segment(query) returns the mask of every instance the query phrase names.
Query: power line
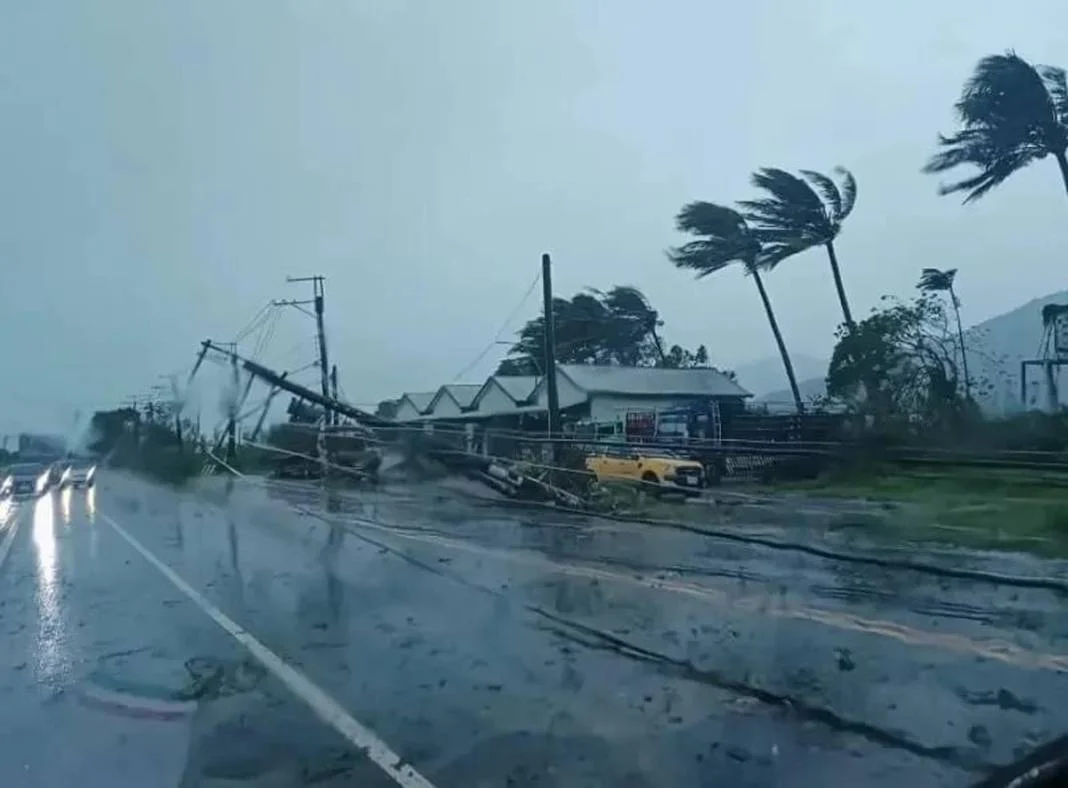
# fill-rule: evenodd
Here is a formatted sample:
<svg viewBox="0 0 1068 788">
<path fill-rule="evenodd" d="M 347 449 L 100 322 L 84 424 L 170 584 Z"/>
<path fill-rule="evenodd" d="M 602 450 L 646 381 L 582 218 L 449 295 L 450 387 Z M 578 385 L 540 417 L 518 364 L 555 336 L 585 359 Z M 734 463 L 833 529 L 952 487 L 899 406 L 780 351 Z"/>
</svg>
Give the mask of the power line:
<svg viewBox="0 0 1068 788">
<path fill-rule="evenodd" d="M 525 304 L 541 280 L 541 275 L 539 271 L 519 302 L 496 333 L 494 337 L 478 355 L 453 378 L 453 382 L 464 376 L 482 361 L 485 357 L 499 342 L 502 334 L 506 331 Z"/>
<path fill-rule="evenodd" d="M 234 342 L 239 342 L 259 327 L 267 315 L 268 310 L 272 308 L 273 304 L 269 303 L 261 307 L 259 311 L 254 316 L 238 333 L 235 337 Z"/>
<path fill-rule="evenodd" d="M 279 322 L 280 316 L 280 310 L 275 309 L 271 312 L 269 317 L 264 322 L 263 329 L 260 334 L 251 354 L 251 358 L 256 359 L 260 358 L 273 338 Z"/>
</svg>

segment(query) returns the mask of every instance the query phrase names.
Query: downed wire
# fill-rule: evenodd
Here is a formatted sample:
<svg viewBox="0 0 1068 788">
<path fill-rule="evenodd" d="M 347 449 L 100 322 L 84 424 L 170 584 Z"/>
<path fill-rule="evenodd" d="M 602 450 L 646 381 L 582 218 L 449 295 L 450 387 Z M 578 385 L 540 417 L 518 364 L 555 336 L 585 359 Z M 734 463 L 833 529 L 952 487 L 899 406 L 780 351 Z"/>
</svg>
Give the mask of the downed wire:
<svg viewBox="0 0 1068 788">
<path fill-rule="evenodd" d="M 860 721 L 847 719 L 826 708 L 810 704 L 745 683 L 725 678 L 713 671 L 699 669 L 689 660 L 682 660 L 638 646 L 600 629 L 563 617 L 530 603 L 518 603 L 501 591 L 471 580 L 457 573 L 429 563 L 387 543 L 350 528 L 345 528 L 350 535 L 415 567 L 516 607 L 555 625 L 544 627 L 557 636 L 591 649 L 608 649 L 621 656 L 650 664 L 681 679 L 714 686 L 746 696 L 767 704 L 787 708 L 802 718 L 820 723 L 834 730 L 854 734 L 885 747 L 897 748 L 919 756 L 951 764 L 965 770 L 985 772 L 997 767 L 977 760 L 967 752 L 951 747 L 928 747 L 900 734 Z M 333 528 L 339 524 L 319 511 L 288 503 L 296 512 L 321 520 Z M 252 479 L 213 455 L 213 460 L 239 480 L 252 483 Z"/>
<path fill-rule="evenodd" d="M 1047 590 L 1068 596 L 1068 581 L 1049 577 L 1014 575 L 955 567 L 950 567 L 909 560 L 850 553 L 803 543 L 744 533 L 729 529 L 695 525 L 679 521 L 591 511 L 543 502 L 495 498 L 464 493 L 474 499 L 498 505 L 567 513 L 627 523 L 666 527 L 732 542 L 755 545 L 775 550 L 798 552 L 830 560 L 876 566 L 881 568 L 915 572 L 939 577 L 974 581 L 1014 587 Z M 308 459 L 319 461 L 309 455 L 301 455 Z M 562 471 L 575 472 L 575 469 L 562 469 Z M 329 467 L 342 467 L 328 463 Z"/>
</svg>

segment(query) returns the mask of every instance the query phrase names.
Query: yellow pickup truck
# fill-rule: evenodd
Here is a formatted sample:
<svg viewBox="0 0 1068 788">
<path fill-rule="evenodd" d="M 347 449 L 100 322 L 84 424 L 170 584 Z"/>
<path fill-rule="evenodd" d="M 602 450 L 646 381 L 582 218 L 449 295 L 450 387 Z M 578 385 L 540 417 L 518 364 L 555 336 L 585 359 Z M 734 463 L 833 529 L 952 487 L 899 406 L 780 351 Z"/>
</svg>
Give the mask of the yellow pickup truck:
<svg viewBox="0 0 1068 788">
<path fill-rule="evenodd" d="M 705 485 L 705 475 L 702 465 L 698 462 L 655 450 L 644 451 L 636 446 L 606 447 L 588 456 L 585 461 L 586 468 L 596 476 L 598 482 L 613 481 L 627 481 L 642 482 L 643 489 L 656 485 L 655 493 L 680 492 L 690 496 L 699 496 Z"/>
</svg>

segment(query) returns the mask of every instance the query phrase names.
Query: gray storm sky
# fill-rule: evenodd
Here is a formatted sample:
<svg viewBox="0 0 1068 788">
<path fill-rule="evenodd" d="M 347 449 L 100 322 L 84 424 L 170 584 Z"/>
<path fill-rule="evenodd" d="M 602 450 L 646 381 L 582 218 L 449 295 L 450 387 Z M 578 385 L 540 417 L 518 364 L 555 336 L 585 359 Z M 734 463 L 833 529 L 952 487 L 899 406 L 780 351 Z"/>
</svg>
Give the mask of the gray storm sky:
<svg viewBox="0 0 1068 788">
<path fill-rule="evenodd" d="M 755 0 L 749 3 L 615 0 L 422 0 L 102 0 L 96 3 L 0 0 L 0 333 L 7 347 L 0 428 L 63 426 L 77 409 L 92 410 L 152 385 L 161 373 L 189 366 L 201 338 L 231 338 L 271 298 L 304 296 L 286 274 L 324 273 L 333 353 L 348 397 L 361 403 L 450 381 L 481 352 L 530 286 L 542 251 L 553 253 L 557 291 L 566 296 L 585 286 L 638 285 L 661 311 L 668 340 L 709 346 L 714 364 L 733 365 L 775 353 L 753 285 L 735 272 L 697 283 L 664 261 L 676 209 L 690 198 L 728 201 L 749 196 L 748 173 L 760 166 L 853 170 L 859 182 L 859 203 L 838 245 L 847 289 L 861 315 L 884 293 L 908 293 L 921 266 L 957 267 L 967 318 L 975 322 L 1065 286 L 1068 203 L 1053 163 L 1036 164 L 976 206 L 936 196 L 936 180 L 918 172 L 940 132 L 952 129 L 951 104 L 978 57 L 1012 47 L 1031 60 L 1068 66 L 1068 6 L 1057 0 L 1010 4 L 980 0 L 880 4 L 841 0 Z M 839 313 L 823 254 L 814 251 L 789 261 L 767 281 L 792 351 L 828 355 Z M 311 361 L 311 322 L 294 312 L 283 316 L 264 358 L 282 367 Z M 466 376 L 476 381 L 492 371 L 503 345 Z M 511 328 L 537 313 L 537 298 L 530 297 Z"/>
</svg>

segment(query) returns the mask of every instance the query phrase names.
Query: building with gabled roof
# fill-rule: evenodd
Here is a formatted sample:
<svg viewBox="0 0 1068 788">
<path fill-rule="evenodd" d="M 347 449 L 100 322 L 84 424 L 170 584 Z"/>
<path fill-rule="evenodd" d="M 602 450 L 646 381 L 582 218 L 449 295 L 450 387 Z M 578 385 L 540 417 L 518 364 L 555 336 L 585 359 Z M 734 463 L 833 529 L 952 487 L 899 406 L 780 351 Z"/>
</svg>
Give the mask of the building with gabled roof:
<svg viewBox="0 0 1068 788">
<path fill-rule="evenodd" d="M 574 410 L 583 418 L 599 423 L 615 421 L 629 411 L 645 409 L 664 410 L 713 403 L 741 406 L 752 395 L 721 371 L 711 368 L 686 368 L 682 369 L 596 365 L 558 364 L 557 385 L 561 410 Z M 538 385 L 533 398 L 541 408 L 547 407 L 547 387 L 543 379 Z"/>
<path fill-rule="evenodd" d="M 471 410 L 473 402 L 484 384 L 445 384 L 438 389 L 426 410 L 426 415 L 435 419 L 457 418 Z"/>
<path fill-rule="evenodd" d="M 400 397 L 394 417 L 395 421 L 410 421 L 417 420 L 425 416 L 437 392 L 406 392 Z"/>
<path fill-rule="evenodd" d="M 534 376 L 491 376 L 481 387 L 473 401 L 470 411 L 481 414 L 507 414 L 519 408 L 536 404 L 533 398 L 539 378 Z"/>
</svg>

